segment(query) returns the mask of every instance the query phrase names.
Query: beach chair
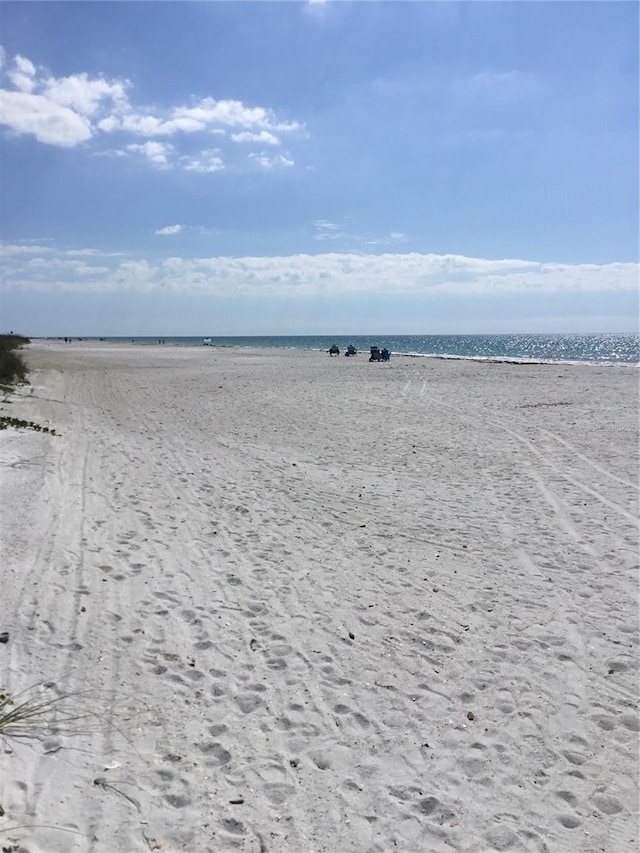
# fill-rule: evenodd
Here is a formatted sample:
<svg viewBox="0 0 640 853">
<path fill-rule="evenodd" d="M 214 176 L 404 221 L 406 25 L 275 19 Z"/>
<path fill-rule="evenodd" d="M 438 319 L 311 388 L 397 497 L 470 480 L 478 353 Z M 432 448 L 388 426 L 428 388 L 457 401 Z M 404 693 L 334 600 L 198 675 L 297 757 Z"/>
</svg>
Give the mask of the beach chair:
<svg viewBox="0 0 640 853">
<path fill-rule="evenodd" d="M 330 356 L 339 355 L 340 351 L 337 345 L 333 344 L 328 351 Z"/>
<path fill-rule="evenodd" d="M 369 362 L 379 361 L 383 360 L 382 359 L 382 353 L 378 346 L 370 346 L 370 355 Z"/>
</svg>

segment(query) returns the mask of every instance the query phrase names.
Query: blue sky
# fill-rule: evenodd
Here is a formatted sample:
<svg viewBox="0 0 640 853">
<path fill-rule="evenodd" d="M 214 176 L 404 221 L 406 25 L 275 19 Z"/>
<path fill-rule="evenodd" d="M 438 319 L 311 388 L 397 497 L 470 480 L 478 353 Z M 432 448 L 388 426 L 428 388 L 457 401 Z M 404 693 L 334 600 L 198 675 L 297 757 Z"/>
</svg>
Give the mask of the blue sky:
<svg viewBox="0 0 640 853">
<path fill-rule="evenodd" d="M 4 2 L 0 78 L 2 325 L 31 335 L 557 332 L 636 331 L 638 322 L 638 4 L 630 2 L 261 2 Z"/>
</svg>

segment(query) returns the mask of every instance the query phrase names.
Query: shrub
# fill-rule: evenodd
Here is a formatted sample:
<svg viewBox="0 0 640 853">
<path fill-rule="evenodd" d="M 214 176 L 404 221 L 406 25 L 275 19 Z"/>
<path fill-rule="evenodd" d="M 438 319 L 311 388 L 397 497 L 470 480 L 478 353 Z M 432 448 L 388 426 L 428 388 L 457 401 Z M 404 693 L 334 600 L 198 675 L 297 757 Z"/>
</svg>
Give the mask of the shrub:
<svg viewBox="0 0 640 853">
<path fill-rule="evenodd" d="M 0 334 L 0 352 L 2 352 L 17 349 L 26 344 L 30 343 L 30 339 L 24 336 L 11 333 L 12 334 Z"/>
<path fill-rule="evenodd" d="M 25 343 L 29 343 L 29 339 L 23 336 L 11 334 L 9 335 L 0 335 L 0 387 L 6 388 L 10 388 L 18 384 L 27 384 L 27 367 L 20 354 L 15 351 L 23 346 Z"/>
</svg>

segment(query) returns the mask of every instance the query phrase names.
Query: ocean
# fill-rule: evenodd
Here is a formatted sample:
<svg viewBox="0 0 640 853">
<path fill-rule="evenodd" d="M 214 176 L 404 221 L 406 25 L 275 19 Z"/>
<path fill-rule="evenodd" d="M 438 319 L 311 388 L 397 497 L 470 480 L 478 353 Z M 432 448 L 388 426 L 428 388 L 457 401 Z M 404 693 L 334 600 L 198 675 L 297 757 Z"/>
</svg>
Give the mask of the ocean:
<svg viewBox="0 0 640 853">
<path fill-rule="evenodd" d="M 569 363 L 599 365 L 636 365 L 640 363 L 640 336 L 633 334 L 563 334 L 465 335 L 389 335 L 280 336 L 246 336 L 106 337 L 85 339 L 148 344 L 157 344 L 161 341 L 168 346 L 199 346 L 295 349 L 326 351 L 335 343 L 342 353 L 351 342 L 360 353 L 368 354 L 371 345 L 389 349 L 392 355 L 410 357 L 441 358 L 528 363 Z"/>
</svg>

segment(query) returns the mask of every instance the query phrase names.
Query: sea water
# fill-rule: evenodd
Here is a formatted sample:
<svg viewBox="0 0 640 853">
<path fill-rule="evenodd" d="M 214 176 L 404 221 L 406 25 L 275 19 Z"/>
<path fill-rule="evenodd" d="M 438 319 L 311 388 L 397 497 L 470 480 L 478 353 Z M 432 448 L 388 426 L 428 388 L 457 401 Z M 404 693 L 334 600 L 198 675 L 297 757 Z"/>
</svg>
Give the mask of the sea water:
<svg viewBox="0 0 640 853">
<path fill-rule="evenodd" d="M 389 349 L 393 355 L 405 356 L 466 359 L 513 362 L 570 363 L 609 365 L 621 364 L 632 365 L 640 363 L 640 336 L 633 334 L 576 334 L 452 335 L 395 335 L 267 336 L 204 336 L 164 337 L 160 336 L 130 337 L 104 337 L 99 340 L 151 344 L 157 344 L 162 341 L 165 345 L 263 348 L 268 349 L 297 349 L 327 351 L 334 342 L 343 352 L 351 342 L 359 352 L 367 354 L 372 345 Z"/>
</svg>

